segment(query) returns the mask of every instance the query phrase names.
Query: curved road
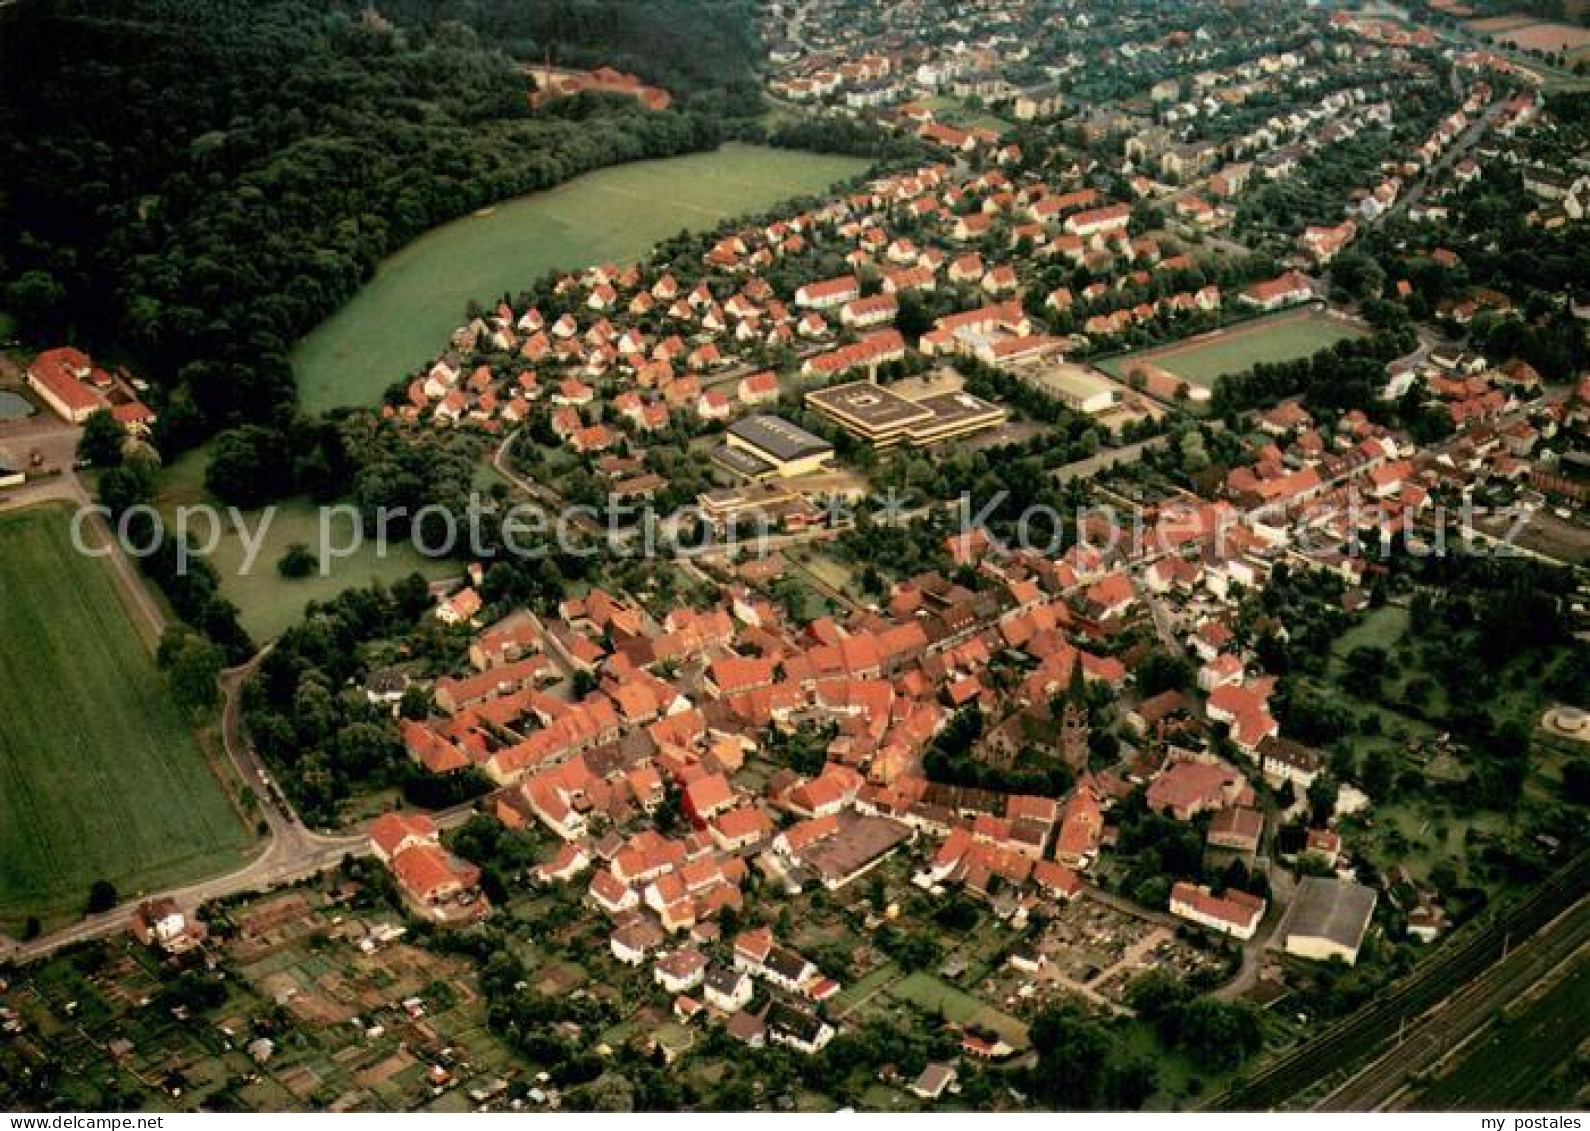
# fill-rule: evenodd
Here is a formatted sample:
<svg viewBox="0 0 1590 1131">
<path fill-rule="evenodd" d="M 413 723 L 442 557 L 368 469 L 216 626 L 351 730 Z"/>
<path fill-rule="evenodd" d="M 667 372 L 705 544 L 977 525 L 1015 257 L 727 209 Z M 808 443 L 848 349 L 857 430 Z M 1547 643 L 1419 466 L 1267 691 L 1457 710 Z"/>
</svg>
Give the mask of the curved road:
<svg viewBox="0 0 1590 1131">
<path fill-rule="evenodd" d="M 259 794 L 259 812 L 268 830 L 265 844 L 257 858 L 238 870 L 168 891 L 151 893 L 27 943 L 18 943 L 0 936 L 0 960 L 32 961 L 71 945 L 128 930 L 138 902 L 166 895 L 190 911 L 209 901 L 266 889 L 301 880 L 340 865 L 345 858 L 370 854 L 369 838 L 363 833 L 328 835 L 311 831 L 274 789 L 264 787 L 265 766 L 246 739 L 241 714 L 241 691 L 269 650 L 269 645 L 247 663 L 223 672 L 220 681 L 223 696 L 222 721 L 223 744 L 240 777 Z M 475 812 L 473 801 L 432 814 L 440 828 L 451 828 L 463 823 Z"/>
<path fill-rule="evenodd" d="M 236 871 L 179 888 L 149 894 L 142 899 L 168 896 L 189 911 L 212 900 L 298 880 L 336 866 L 347 856 L 369 852 L 368 838 L 362 835 L 325 836 L 309 830 L 286 805 L 278 807 L 262 784 L 263 765 L 244 738 L 241 711 L 241 689 L 268 651 L 268 647 L 248 662 L 221 675 L 223 744 L 239 775 L 259 794 L 259 812 L 268 827 L 267 839 L 262 851 L 253 861 Z M 27 943 L 0 943 L 0 958 L 10 957 L 22 962 L 44 957 L 65 946 L 127 930 L 139 900 L 130 900 L 107 912 L 86 917 L 71 925 Z"/>
</svg>

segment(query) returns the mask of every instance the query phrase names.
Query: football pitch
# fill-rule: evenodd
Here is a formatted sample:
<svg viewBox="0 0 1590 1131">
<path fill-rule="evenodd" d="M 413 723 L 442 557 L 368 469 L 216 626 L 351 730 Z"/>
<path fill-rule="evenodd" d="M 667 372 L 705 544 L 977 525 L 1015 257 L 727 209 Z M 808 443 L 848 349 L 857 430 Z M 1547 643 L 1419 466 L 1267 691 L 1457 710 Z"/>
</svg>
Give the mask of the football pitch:
<svg viewBox="0 0 1590 1131">
<path fill-rule="evenodd" d="M 1188 341 L 1103 359 L 1098 366 L 1113 376 L 1125 378 L 1132 363 L 1145 362 L 1170 372 L 1190 383 L 1211 389 L 1221 376 L 1244 372 L 1259 363 L 1278 363 L 1306 357 L 1340 341 L 1364 336 L 1363 329 L 1320 311 L 1308 310 L 1274 315 L 1210 333 Z"/>
<path fill-rule="evenodd" d="M 226 870 L 239 862 L 250 839 L 205 760 L 192 730 L 177 709 L 119 594 L 108 564 L 76 553 L 70 538 L 70 511 L 50 505 L 0 516 L 0 728 L 0 926 L 13 933 L 31 915 L 50 926 L 81 911 L 94 880 L 113 882 L 122 898 Z"/>
</svg>

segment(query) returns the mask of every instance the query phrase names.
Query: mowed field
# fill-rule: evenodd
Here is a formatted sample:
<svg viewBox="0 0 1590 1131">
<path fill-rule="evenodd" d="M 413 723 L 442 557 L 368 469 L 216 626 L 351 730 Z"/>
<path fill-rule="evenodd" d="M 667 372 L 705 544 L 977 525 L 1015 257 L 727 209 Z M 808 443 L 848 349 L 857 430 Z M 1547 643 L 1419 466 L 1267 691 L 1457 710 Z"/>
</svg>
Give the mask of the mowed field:
<svg viewBox="0 0 1590 1131">
<path fill-rule="evenodd" d="M 1475 32 L 1493 37 L 1503 48 L 1510 47 L 1520 51 L 1537 51 L 1564 56 L 1566 69 L 1590 60 L 1590 29 L 1579 25 L 1514 13 L 1467 21 L 1467 26 Z M 1587 83 L 1566 71 L 1547 67 L 1532 57 L 1521 62 L 1545 77 L 1547 89 L 1583 89 Z M 1571 18 L 1590 9 L 1590 3 L 1570 2 L 1564 13 Z"/>
<path fill-rule="evenodd" d="M 107 563 L 79 555 L 71 546 L 69 510 L 52 505 L 0 516 L 0 758 L 0 925 L 13 932 L 29 914 L 53 923 L 79 912 L 95 879 L 109 879 L 124 897 L 226 870 L 240 860 L 249 838 L 208 766 L 192 732 L 175 706 L 121 599 Z"/>
<path fill-rule="evenodd" d="M 390 257 L 353 300 L 305 338 L 292 355 L 303 406 L 310 411 L 376 402 L 387 387 L 441 352 L 471 298 L 487 303 L 523 289 L 551 269 L 578 269 L 594 263 L 630 261 L 684 228 L 699 229 L 739 214 L 766 209 L 791 197 L 818 192 L 867 168 L 862 159 L 734 144 L 713 152 L 624 165 L 594 172 L 557 188 L 504 203 L 487 215 L 465 218 L 429 232 Z"/>
<path fill-rule="evenodd" d="M 1097 366 L 1113 376 L 1124 377 L 1131 362 L 1145 361 L 1176 374 L 1189 383 L 1209 388 L 1223 375 L 1240 373 L 1259 363 L 1277 363 L 1305 357 L 1345 339 L 1364 336 L 1364 330 L 1314 309 L 1274 315 L 1194 338 L 1189 341 L 1104 359 Z"/>
<path fill-rule="evenodd" d="M 1567 53 L 1573 62 L 1578 53 L 1590 48 L 1590 28 L 1524 16 L 1504 16 L 1471 21 L 1470 27 L 1520 49 L 1544 51 L 1550 53 Z"/>
<path fill-rule="evenodd" d="M 309 602 L 330 600 L 343 591 L 378 581 L 388 585 L 417 571 L 431 580 L 463 572 L 459 563 L 424 557 L 407 540 L 393 540 L 382 553 L 373 538 L 360 538 L 352 550 L 331 560 L 327 575 L 316 572 L 305 578 L 283 579 L 276 566 L 291 545 L 302 543 L 319 553 L 324 521 L 327 546 L 339 551 L 353 544 L 356 535 L 351 518 L 333 510 L 325 514 L 306 498 L 293 498 L 273 507 L 268 520 L 262 510 L 242 514 L 243 530 L 234 525 L 224 508 L 217 508 L 225 524 L 206 559 L 217 571 L 222 594 L 238 608 L 240 623 L 258 645 L 273 639 L 300 620 Z M 179 508 L 214 504 L 203 487 L 203 474 L 211 453 L 208 445 L 187 453 L 163 470 L 159 480 L 157 506 L 168 522 L 175 522 Z M 201 547 L 207 545 L 208 529 L 194 520 L 192 542 Z M 259 549 L 250 563 L 248 548 L 257 541 Z"/>
</svg>

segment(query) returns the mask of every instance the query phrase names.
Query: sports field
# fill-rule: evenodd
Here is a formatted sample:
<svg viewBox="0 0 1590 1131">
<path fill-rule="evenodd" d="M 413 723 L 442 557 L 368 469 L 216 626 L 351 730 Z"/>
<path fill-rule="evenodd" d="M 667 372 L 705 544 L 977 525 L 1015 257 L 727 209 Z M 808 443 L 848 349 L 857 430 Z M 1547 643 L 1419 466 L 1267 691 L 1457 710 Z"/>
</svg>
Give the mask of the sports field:
<svg viewBox="0 0 1590 1131">
<path fill-rule="evenodd" d="M 867 168 L 862 159 L 733 144 L 713 152 L 617 166 L 586 175 L 550 191 L 509 201 L 486 215 L 465 218 L 431 231 L 390 257 L 352 301 L 306 337 L 292 354 L 302 403 L 309 411 L 374 403 L 388 386 L 436 356 L 472 298 L 486 303 L 523 289 L 551 269 L 574 269 L 601 262 L 632 260 L 683 228 L 698 229 L 739 214 L 758 211 L 795 196 L 818 192 Z"/>
<path fill-rule="evenodd" d="M 1133 362 L 1147 362 L 1168 371 L 1193 384 L 1211 388 L 1222 375 L 1241 373 L 1258 363 L 1275 363 L 1306 357 L 1341 340 L 1365 336 L 1362 329 L 1318 311 L 1310 310 L 1278 314 L 1166 346 L 1100 360 L 1099 367 L 1114 376 L 1124 377 Z"/>
<path fill-rule="evenodd" d="M 0 758 L 0 925 L 13 932 L 29 914 L 54 923 L 80 912 L 90 886 L 98 878 L 113 882 L 123 897 L 224 871 L 238 863 L 249 840 L 144 646 L 106 563 L 77 554 L 71 543 L 68 510 L 52 505 L 0 516 Z"/>
</svg>

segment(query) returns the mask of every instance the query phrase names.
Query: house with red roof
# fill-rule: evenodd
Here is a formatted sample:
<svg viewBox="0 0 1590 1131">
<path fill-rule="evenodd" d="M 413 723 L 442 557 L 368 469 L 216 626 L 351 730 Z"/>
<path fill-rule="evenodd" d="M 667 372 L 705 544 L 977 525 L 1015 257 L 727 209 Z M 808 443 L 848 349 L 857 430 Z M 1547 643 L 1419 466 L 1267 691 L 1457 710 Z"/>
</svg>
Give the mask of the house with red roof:
<svg viewBox="0 0 1590 1131">
<path fill-rule="evenodd" d="M 811 310 L 823 310 L 844 305 L 861 296 L 860 284 L 855 275 L 846 275 L 831 279 L 803 284 L 795 291 L 794 300 L 796 307 Z"/>
<path fill-rule="evenodd" d="M 1208 886 L 1179 881 L 1173 886 L 1168 908 L 1172 914 L 1238 940 L 1245 941 L 1253 937 L 1265 913 L 1267 902 L 1259 897 L 1237 889 L 1230 889 L 1223 895 L 1214 895 Z"/>
<path fill-rule="evenodd" d="M 467 587 L 439 602 L 435 610 L 435 615 L 438 620 L 448 625 L 466 624 L 474 619 L 481 609 L 483 604 L 479 595 L 473 587 Z"/>
<path fill-rule="evenodd" d="M 1146 796 L 1148 807 L 1155 812 L 1165 812 L 1182 821 L 1189 821 L 1200 813 L 1219 810 L 1238 804 L 1251 795 L 1251 790 L 1241 773 L 1223 761 L 1189 761 L 1173 762 L 1150 783 Z"/>
<path fill-rule="evenodd" d="M 723 851 L 738 852 L 768 839 L 774 830 L 773 822 L 762 810 L 753 805 L 746 804 L 728 810 L 715 817 L 708 825 L 708 830 L 715 844 Z"/>
<path fill-rule="evenodd" d="M 39 353 L 27 370 L 27 384 L 49 407 L 70 424 L 82 424 L 96 411 L 108 407 L 105 398 L 87 383 L 95 370 L 88 355 L 73 347 L 59 347 Z"/>
<path fill-rule="evenodd" d="M 1066 218 L 1063 225 L 1066 232 L 1085 239 L 1095 236 L 1106 236 L 1116 232 L 1125 231 L 1130 221 L 1131 205 L 1121 203 L 1074 213 Z"/>
<path fill-rule="evenodd" d="M 1103 814 L 1099 796 L 1091 779 L 1085 778 L 1075 788 L 1062 809 L 1060 831 L 1056 841 L 1055 860 L 1070 869 L 1083 870 L 1094 861 L 1103 838 Z"/>
<path fill-rule="evenodd" d="M 780 392 L 777 374 L 770 370 L 750 374 L 740 380 L 737 387 L 736 396 L 740 403 L 747 406 L 754 406 L 772 402 L 778 399 Z"/>
<path fill-rule="evenodd" d="M 416 813 L 395 812 L 383 815 L 372 822 L 369 833 L 373 852 L 391 871 L 406 899 L 419 914 L 439 922 L 452 922 L 482 917 L 490 907 L 476 889 L 480 879 L 480 869 L 440 847 L 437 826 L 427 815 Z"/>
<path fill-rule="evenodd" d="M 1248 285 L 1239 294 L 1239 302 L 1268 311 L 1295 304 L 1310 301 L 1314 296 L 1312 285 L 1300 271 L 1292 270 L 1274 279 Z"/>
<path fill-rule="evenodd" d="M 727 698 L 770 686 L 774 678 L 774 664 L 764 657 L 746 657 L 732 656 L 712 661 L 706 674 L 706 681 L 708 688 L 720 698 Z"/>
<path fill-rule="evenodd" d="M 685 785 L 682 795 L 682 807 L 687 817 L 699 828 L 705 827 L 714 817 L 736 807 L 741 800 L 722 773 L 701 776 Z"/>
<path fill-rule="evenodd" d="M 1129 610 L 1135 598 L 1133 587 L 1130 578 L 1123 572 L 1115 572 L 1101 579 L 1088 588 L 1083 598 L 1084 612 L 1094 620 L 1103 621 L 1119 618 Z"/>
<path fill-rule="evenodd" d="M 866 329 L 893 321 L 898 311 L 898 301 L 894 295 L 885 293 L 852 300 L 841 306 L 840 321 L 842 325 L 855 329 Z"/>
<path fill-rule="evenodd" d="M 424 813 L 398 811 L 384 814 L 372 822 L 369 831 L 372 851 L 380 862 L 386 863 L 403 850 L 420 845 L 437 843 L 439 835 L 437 827 L 432 819 Z"/>
</svg>

